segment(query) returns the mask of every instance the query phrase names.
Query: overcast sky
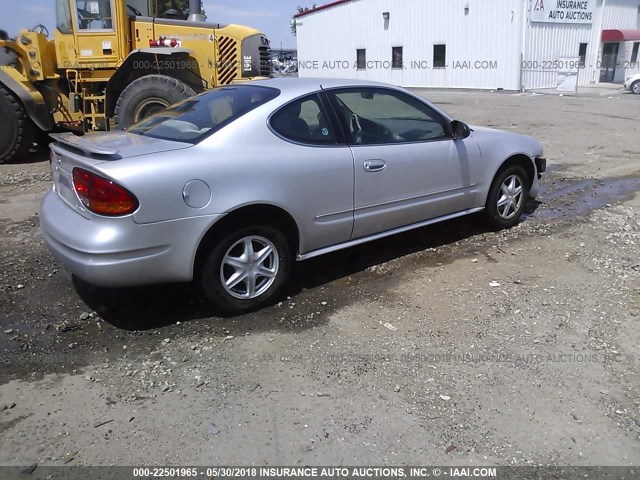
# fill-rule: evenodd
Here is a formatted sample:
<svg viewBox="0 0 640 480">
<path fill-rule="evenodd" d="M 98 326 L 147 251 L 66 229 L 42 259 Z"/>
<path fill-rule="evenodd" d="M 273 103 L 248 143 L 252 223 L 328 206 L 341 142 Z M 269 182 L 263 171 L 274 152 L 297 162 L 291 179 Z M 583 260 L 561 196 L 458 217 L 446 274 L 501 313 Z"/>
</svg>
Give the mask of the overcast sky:
<svg viewBox="0 0 640 480">
<path fill-rule="evenodd" d="M 290 32 L 290 19 L 298 5 L 310 6 L 315 2 L 302 0 L 275 0 L 268 2 L 261 0 L 204 0 L 205 9 L 209 20 L 221 23 L 235 23 L 247 25 L 263 32 L 268 36 L 272 43 L 272 48 L 279 48 L 281 44 L 285 48 L 295 48 L 295 38 Z M 44 24 L 52 33 L 55 29 L 55 0 L 26 0 L 15 2 L 8 0 L 2 0 L 3 6 L 0 16 L 0 29 L 8 31 L 10 35 L 15 35 L 21 28 L 30 28 L 40 23 Z M 327 2 L 315 0 L 319 5 Z"/>
</svg>

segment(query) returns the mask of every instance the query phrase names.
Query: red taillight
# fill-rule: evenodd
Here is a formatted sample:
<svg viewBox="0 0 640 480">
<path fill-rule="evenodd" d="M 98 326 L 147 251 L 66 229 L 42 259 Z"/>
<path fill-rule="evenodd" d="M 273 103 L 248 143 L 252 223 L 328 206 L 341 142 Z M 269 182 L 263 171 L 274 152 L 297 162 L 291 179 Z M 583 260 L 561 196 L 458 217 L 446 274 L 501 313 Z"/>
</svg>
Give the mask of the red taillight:
<svg viewBox="0 0 640 480">
<path fill-rule="evenodd" d="M 138 208 L 138 201 L 133 194 L 113 182 L 95 174 L 79 168 L 73 168 L 73 177 L 74 187 L 80 199 L 86 208 L 97 214 L 109 216 L 114 216 L 130 214 Z"/>
</svg>

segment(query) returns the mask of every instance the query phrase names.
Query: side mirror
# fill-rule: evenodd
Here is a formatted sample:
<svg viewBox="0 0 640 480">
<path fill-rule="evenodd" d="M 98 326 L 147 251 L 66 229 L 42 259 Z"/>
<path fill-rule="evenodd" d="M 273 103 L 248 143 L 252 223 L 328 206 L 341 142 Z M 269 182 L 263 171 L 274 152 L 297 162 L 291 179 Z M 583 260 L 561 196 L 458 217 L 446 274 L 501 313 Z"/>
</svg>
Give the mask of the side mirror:
<svg viewBox="0 0 640 480">
<path fill-rule="evenodd" d="M 464 139 L 469 137 L 471 131 L 468 125 L 463 122 L 457 120 L 453 120 L 450 125 L 453 138 L 456 139 Z"/>
<path fill-rule="evenodd" d="M 4 30 L 0 30 L 0 40 L 8 40 L 9 38 L 8 33 Z"/>
</svg>

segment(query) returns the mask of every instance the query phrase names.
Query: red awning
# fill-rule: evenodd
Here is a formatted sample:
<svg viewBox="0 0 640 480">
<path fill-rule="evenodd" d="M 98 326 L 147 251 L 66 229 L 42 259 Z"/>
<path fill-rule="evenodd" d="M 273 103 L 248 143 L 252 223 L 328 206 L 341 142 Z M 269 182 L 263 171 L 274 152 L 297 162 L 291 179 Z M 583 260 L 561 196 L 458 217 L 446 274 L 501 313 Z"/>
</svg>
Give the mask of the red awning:
<svg viewBox="0 0 640 480">
<path fill-rule="evenodd" d="M 632 41 L 636 41 L 640 40 L 640 30 L 603 30 L 602 33 L 602 38 L 601 36 L 603 42 L 615 42 Z"/>
</svg>

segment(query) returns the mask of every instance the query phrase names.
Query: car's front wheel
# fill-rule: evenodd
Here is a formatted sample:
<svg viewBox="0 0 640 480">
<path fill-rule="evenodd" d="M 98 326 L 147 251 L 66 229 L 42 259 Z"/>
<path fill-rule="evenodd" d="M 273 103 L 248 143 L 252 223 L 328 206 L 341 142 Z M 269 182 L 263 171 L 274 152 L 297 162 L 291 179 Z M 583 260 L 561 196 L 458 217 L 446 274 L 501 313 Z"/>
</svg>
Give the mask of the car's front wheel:
<svg viewBox="0 0 640 480">
<path fill-rule="evenodd" d="M 497 174 L 492 185 L 487 199 L 486 208 L 486 214 L 492 227 L 499 229 L 510 228 L 518 223 L 526 205 L 529 194 L 529 180 L 527 174 L 521 166 L 513 165 L 504 169 Z"/>
<path fill-rule="evenodd" d="M 258 226 L 238 229 L 217 239 L 213 242 L 201 266 L 199 280 L 201 290 L 205 298 L 220 314 L 240 314 L 255 310 L 267 305 L 275 300 L 285 285 L 290 273 L 293 255 L 289 242 L 283 233 L 270 226 Z"/>
<path fill-rule="evenodd" d="M 640 94 L 640 80 L 636 80 L 631 86 L 631 91 L 636 94 Z"/>
</svg>

